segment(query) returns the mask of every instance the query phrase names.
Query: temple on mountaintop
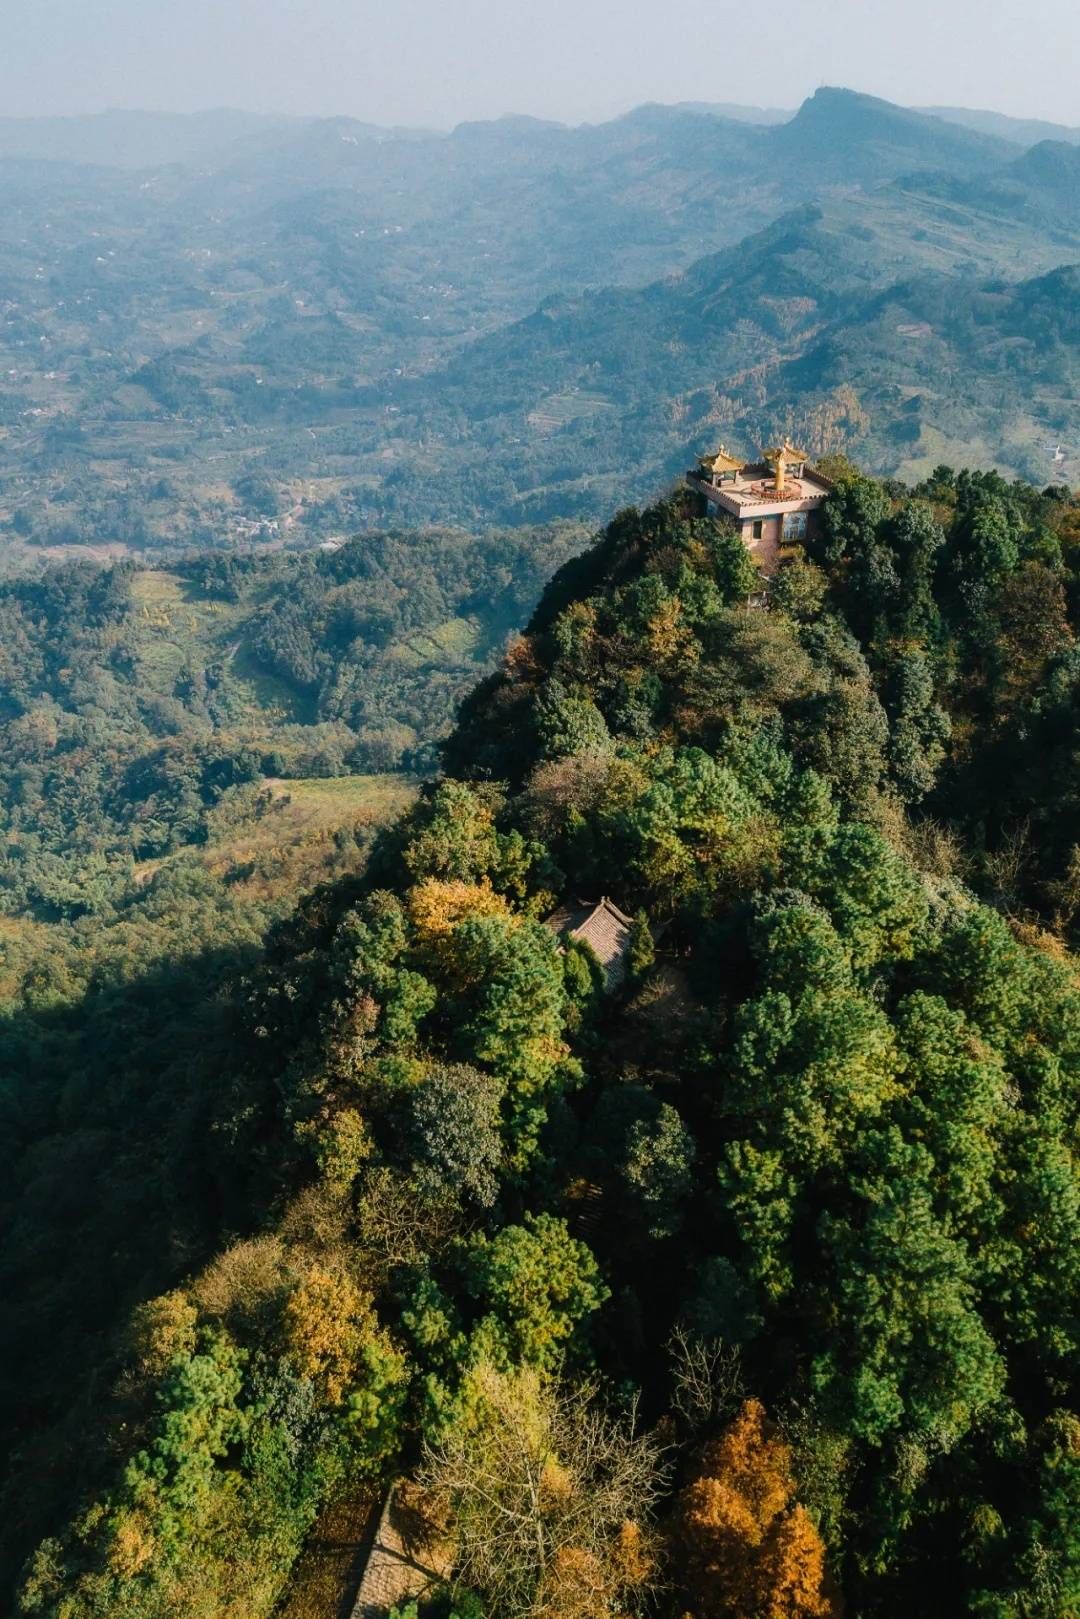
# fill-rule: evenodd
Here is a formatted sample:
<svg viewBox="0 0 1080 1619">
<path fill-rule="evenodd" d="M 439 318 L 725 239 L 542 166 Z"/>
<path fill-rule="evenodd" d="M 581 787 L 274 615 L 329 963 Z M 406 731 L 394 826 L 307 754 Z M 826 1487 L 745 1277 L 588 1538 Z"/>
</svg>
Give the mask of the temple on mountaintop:
<svg viewBox="0 0 1080 1619">
<path fill-rule="evenodd" d="M 808 469 L 806 454 L 787 443 L 762 451 L 762 461 L 752 464 L 730 454 L 722 444 L 716 453 L 700 458 L 698 467 L 685 475 L 689 487 L 702 497 L 706 515 L 732 517 L 754 561 L 767 577 L 782 559 L 803 542 L 819 508 L 831 486 L 824 476 Z"/>
</svg>

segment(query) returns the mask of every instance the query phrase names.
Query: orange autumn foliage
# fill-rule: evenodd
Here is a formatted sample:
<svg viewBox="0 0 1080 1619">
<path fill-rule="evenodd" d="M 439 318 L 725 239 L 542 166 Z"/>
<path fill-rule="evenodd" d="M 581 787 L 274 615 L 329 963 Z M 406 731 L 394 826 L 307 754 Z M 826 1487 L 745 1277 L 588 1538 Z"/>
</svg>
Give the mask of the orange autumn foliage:
<svg viewBox="0 0 1080 1619">
<path fill-rule="evenodd" d="M 619 1529 L 612 1551 L 612 1567 L 616 1574 L 620 1586 L 634 1588 L 645 1585 L 655 1571 L 654 1551 L 642 1531 L 640 1525 L 630 1520 L 624 1520 Z"/>
<path fill-rule="evenodd" d="M 609 1611 L 613 1594 L 603 1561 L 596 1553 L 579 1546 L 567 1546 L 557 1550 L 537 1596 L 535 1611 L 539 1619 L 593 1619 L 596 1614 Z"/>
<path fill-rule="evenodd" d="M 796 1504 L 776 1527 L 769 1541 L 764 1567 L 766 1588 L 763 1594 L 762 1619 L 787 1619 L 796 1615 L 825 1615 L 833 1612 L 833 1605 L 822 1595 L 825 1576 L 824 1547 L 817 1531 L 801 1505 Z"/>
<path fill-rule="evenodd" d="M 645 1586 L 655 1571 L 655 1560 L 647 1538 L 636 1523 L 625 1519 L 606 1554 L 577 1545 L 568 1545 L 558 1549 L 545 1576 L 536 1604 L 536 1619 L 595 1619 L 602 1614 L 620 1616 L 623 1611 L 619 1595 Z"/>
<path fill-rule="evenodd" d="M 737 1619 L 833 1619 L 836 1610 L 825 1592 L 824 1546 L 805 1510 L 795 1502 L 790 1448 L 773 1430 L 759 1401 L 748 1399 L 722 1436 L 704 1447 L 700 1475 L 681 1491 L 676 1510 L 676 1534 L 684 1559 L 684 1580 L 688 1593 L 706 1614 Z"/>
</svg>

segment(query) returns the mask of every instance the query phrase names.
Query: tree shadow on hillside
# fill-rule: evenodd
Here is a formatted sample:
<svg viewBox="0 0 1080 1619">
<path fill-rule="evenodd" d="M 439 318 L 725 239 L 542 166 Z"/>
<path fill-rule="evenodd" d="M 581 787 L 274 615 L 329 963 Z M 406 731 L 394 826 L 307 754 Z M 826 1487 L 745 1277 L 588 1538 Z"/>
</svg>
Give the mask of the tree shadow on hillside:
<svg viewBox="0 0 1080 1619">
<path fill-rule="evenodd" d="M 125 1324 L 134 1305 L 172 1285 L 206 1259 L 228 1236 L 257 1226 L 274 1194 L 276 1180 L 264 1146 L 275 1103 L 269 1080 L 262 1099 L 244 1036 L 241 981 L 261 957 L 250 944 L 206 949 L 179 960 L 157 962 L 123 983 L 92 987 L 73 1004 L 11 1009 L 0 1023 L 0 1078 L 4 1197 L 0 1210 L 0 1435 L 10 1456 L 0 1554 L 9 1580 L 30 1547 L 114 1459 L 89 1441 L 123 1358 Z"/>
</svg>

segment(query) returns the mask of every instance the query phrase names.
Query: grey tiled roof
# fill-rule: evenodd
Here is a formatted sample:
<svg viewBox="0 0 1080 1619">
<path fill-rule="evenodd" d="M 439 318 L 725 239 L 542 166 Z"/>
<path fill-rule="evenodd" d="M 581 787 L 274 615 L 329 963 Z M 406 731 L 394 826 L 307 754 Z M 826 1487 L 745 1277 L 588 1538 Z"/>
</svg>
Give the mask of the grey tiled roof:
<svg viewBox="0 0 1080 1619">
<path fill-rule="evenodd" d="M 604 972 L 605 988 L 609 993 L 619 987 L 626 975 L 631 938 L 631 918 L 620 910 L 605 896 L 596 904 L 579 902 L 562 906 L 547 919 L 546 924 L 566 943 L 573 939 L 587 943 L 595 954 Z"/>
</svg>

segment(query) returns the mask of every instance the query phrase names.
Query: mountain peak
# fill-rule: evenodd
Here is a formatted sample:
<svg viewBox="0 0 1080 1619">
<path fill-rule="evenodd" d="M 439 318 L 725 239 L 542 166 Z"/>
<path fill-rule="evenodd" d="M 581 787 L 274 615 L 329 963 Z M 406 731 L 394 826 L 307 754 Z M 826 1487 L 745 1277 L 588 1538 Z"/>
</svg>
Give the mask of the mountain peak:
<svg viewBox="0 0 1080 1619">
<path fill-rule="evenodd" d="M 870 95 L 841 87 L 825 86 L 805 101 L 790 122 L 767 132 L 777 154 L 795 170 L 811 171 L 826 179 L 832 171 L 863 183 L 892 178 L 916 170 L 947 169 L 963 175 L 983 171 L 1016 152 L 1008 143 L 911 110 Z"/>
<path fill-rule="evenodd" d="M 1051 194 L 1061 201 L 1067 201 L 1074 205 L 1080 202 L 1080 147 L 1063 141 L 1045 140 L 1032 147 L 1011 165 L 1012 174 L 1029 186 Z"/>
</svg>

